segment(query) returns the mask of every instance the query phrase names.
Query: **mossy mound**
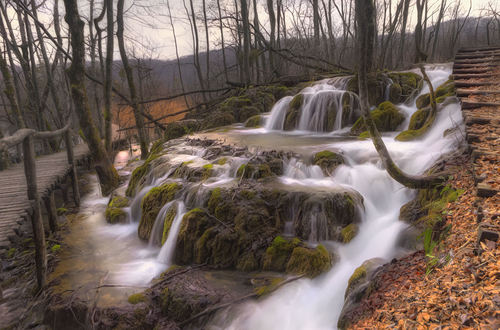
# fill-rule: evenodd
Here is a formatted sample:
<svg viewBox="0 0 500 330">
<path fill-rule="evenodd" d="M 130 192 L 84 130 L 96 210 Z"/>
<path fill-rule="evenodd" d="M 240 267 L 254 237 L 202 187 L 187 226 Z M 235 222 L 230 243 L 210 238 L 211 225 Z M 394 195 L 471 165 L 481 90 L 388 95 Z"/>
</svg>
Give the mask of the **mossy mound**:
<svg viewBox="0 0 500 330">
<path fill-rule="evenodd" d="M 288 261 L 294 249 L 302 244 L 299 238 L 289 239 L 284 238 L 281 236 L 277 236 L 266 250 L 265 255 L 264 253 L 262 264 L 262 269 L 265 270 L 284 272 L 286 269 Z"/>
<path fill-rule="evenodd" d="M 128 186 L 125 193 L 127 197 L 131 197 L 135 196 L 138 187 L 139 187 L 145 182 L 146 176 L 154 166 L 154 161 L 163 155 L 163 149 L 162 147 L 163 141 L 155 144 L 150 153 L 149 156 L 144 163 L 133 170 Z"/>
<path fill-rule="evenodd" d="M 342 156 L 338 154 L 328 150 L 324 150 L 315 154 L 313 158 L 313 164 L 321 167 L 325 175 L 329 175 L 335 170 L 338 165 L 344 164 L 344 160 Z"/>
<path fill-rule="evenodd" d="M 359 230 L 357 225 L 353 223 L 352 223 L 347 226 L 343 228 L 341 232 L 342 240 L 344 243 L 348 243 L 349 242 L 357 235 L 358 231 Z"/>
<path fill-rule="evenodd" d="M 319 245 L 314 249 L 303 247 L 296 247 L 293 251 L 287 264 L 286 269 L 287 273 L 302 274 L 311 277 L 317 276 L 331 268 L 333 260 L 330 254 L 323 245 Z"/>
<path fill-rule="evenodd" d="M 183 179 L 190 182 L 195 182 L 207 179 L 213 175 L 214 171 L 214 165 L 210 163 L 202 166 L 197 166 L 191 162 L 182 162 L 176 169 L 172 175 L 172 178 L 176 178 Z"/>
<path fill-rule="evenodd" d="M 435 91 L 436 103 L 441 103 L 448 97 L 455 95 L 455 84 L 453 80 L 448 80 L 437 88 Z M 426 93 L 418 97 L 416 101 L 416 105 L 419 110 L 430 105 L 430 94 Z"/>
<path fill-rule="evenodd" d="M 123 223 L 127 222 L 127 214 L 122 208 L 129 206 L 130 202 L 127 197 L 119 196 L 114 196 L 109 202 L 106 209 L 105 213 L 105 217 L 107 222 L 112 224 L 119 223 Z"/>
<path fill-rule="evenodd" d="M 166 128 L 163 142 L 181 137 L 187 134 L 190 134 L 200 129 L 200 121 L 191 119 L 193 120 L 184 120 L 168 123 L 166 126 Z"/>
<path fill-rule="evenodd" d="M 224 112 L 214 112 L 214 113 L 203 121 L 203 128 L 207 129 L 212 128 L 220 127 L 221 126 L 226 126 L 235 123 L 236 121 L 233 114 L 232 113 Z"/>
<path fill-rule="evenodd" d="M 423 127 L 429 115 L 431 110 L 430 107 L 426 107 L 418 110 L 411 116 L 408 128 L 410 130 L 415 130 L 419 129 Z"/>
<path fill-rule="evenodd" d="M 304 95 L 302 94 L 297 94 L 291 101 L 285 117 L 284 128 L 284 130 L 292 130 L 296 128 L 298 124 L 298 121 L 300 117 L 300 109 L 303 104 L 304 100 Z"/>
<path fill-rule="evenodd" d="M 260 115 L 256 115 L 251 117 L 245 122 L 245 127 L 249 128 L 253 128 L 260 127 L 262 120 L 262 116 Z"/>
<path fill-rule="evenodd" d="M 177 183 L 167 183 L 152 189 L 144 196 L 141 206 L 142 208 L 142 213 L 138 229 L 138 234 L 141 239 L 145 240 L 149 240 L 155 220 L 161 208 L 167 203 L 173 200 L 182 187 L 182 186 Z"/>
<path fill-rule="evenodd" d="M 379 131 L 383 132 L 390 131 L 395 131 L 399 125 L 403 123 L 405 118 L 403 114 L 395 105 L 388 101 L 387 101 L 380 104 L 376 109 L 371 112 L 371 116 L 375 124 Z M 367 130 L 364 120 L 361 116 L 355 123 L 351 129 L 351 133 L 357 135 Z"/>
<path fill-rule="evenodd" d="M 237 176 L 244 179 L 261 179 L 271 177 L 275 175 L 271 170 L 270 166 L 264 163 L 256 164 L 252 163 L 248 163 L 240 166 L 237 171 Z"/>
<path fill-rule="evenodd" d="M 415 73 L 411 72 L 392 72 L 388 74 L 393 83 L 390 90 L 390 101 L 394 103 L 401 103 L 405 101 L 410 97 L 419 91 L 420 91 L 423 85 L 423 78 L 419 75 Z M 399 95 L 399 88 L 402 91 Z"/>
</svg>

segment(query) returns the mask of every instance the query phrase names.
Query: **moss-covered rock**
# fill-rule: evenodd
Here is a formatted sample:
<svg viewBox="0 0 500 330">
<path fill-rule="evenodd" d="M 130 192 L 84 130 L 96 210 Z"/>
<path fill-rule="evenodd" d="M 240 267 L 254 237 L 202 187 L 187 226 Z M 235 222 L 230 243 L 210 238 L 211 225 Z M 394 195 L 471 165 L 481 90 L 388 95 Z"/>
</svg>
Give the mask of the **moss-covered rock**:
<svg viewBox="0 0 500 330">
<path fill-rule="evenodd" d="M 167 183 L 152 189 L 144 196 L 142 203 L 142 213 L 139 225 L 138 232 L 139 237 L 144 240 L 149 240 L 154 223 L 159 212 L 164 205 L 174 199 L 182 186 L 177 183 Z"/>
<path fill-rule="evenodd" d="M 348 243 L 349 242 L 357 235 L 358 231 L 358 227 L 356 224 L 352 223 L 347 226 L 343 228 L 341 232 L 342 240 L 344 243 Z"/>
<path fill-rule="evenodd" d="M 222 126 L 226 126 L 232 124 L 236 122 L 236 120 L 233 114 L 232 113 L 224 112 L 215 112 L 205 119 L 203 123 L 203 128 L 207 129 L 212 128 L 214 128 Z"/>
<path fill-rule="evenodd" d="M 256 164 L 252 163 L 248 163 L 240 166 L 237 171 L 237 176 L 241 178 L 248 179 L 261 179 L 270 177 L 274 175 L 269 165 L 264 163 Z"/>
<path fill-rule="evenodd" d="M 399 125 L 403 123 L 405 118 L 403 114 L 395 105 L 388 101 L 387 101 L 380 104 L 376 109 L 371 112 L 371 116 L 377 127 L 379 131 L 385 132 L 386 131 L 395 131 Z M 362 117 L 360 117 L 356 122 L 351 129 L 351 133 L 358 135 L 359 134 L 367 129 L 367 128 Z"/>
<path fill-rule="evenodd" d="M 304 95 L 302 94 L 297 94 L 291 101 L 285 117 L 284 128 L 284 130 L 292 130 L 296 128 L 298 124 L 298 120 L 300 119 L 300 109 L 304 101 Z"/>
<path fill-rule="evenodd" d="M 435 91 L 436 103 L 441 103 L 448 97 L 455 95 L 455 84 L 453 80 L 449 80 L 437 87 Z M 430 105 L 430 94 L 426 93 L 419 96 L 416 101 L 416 105 L 419 110 Z"/>
<path fill-rule="evenodd" d="M 419 129 L 424 126 L 425 123 L 430 113 L 430 107 L 426 107 L 418 110 L 411 116 L 408 128 L 410 130 L 415 130 Z"/>
<path fill-rule="evenodd" d="M 389 101 L 393 103 L 400 103 L 400 102 L 402 95 L 402 88 L 400 84 L 398 83 L 392 83 L 389 90 Z"/>
<path fill-rule="evenodd" d="M 267 248 L 263 258 L 262 270 L 268 270 L 282 272 L 286 271 L 287 264 L 294 249 L 299 246 L 300 242 L 299 238 L 289 239 L 284 238 L 281 236 L 277 236 L 273 241 L 271 245 Z"/>
<path fill-rule="evenodd" d="M 315 154 L 313 158 L 313 164 L 321 167 L 325 175 L 330 175 L 335 170 L 338 165 L 344 164 L 344 160 L 342 156 L 338 154 L 328 150 L 324 150 Z"/>
<path fill-rule="evenodd" d="M 200 129 L 200 121 L 191 119 L 193 120 L 184 120 L 172 122 L 167 124 L 165 129 L 164 142 L 169 140 L 178 138 L 183 136 L 187 134 L 190 134 Z"/>
<path fill-rule="evenodd" d="M 389 78 L 393 81 L 393 84 L 397 84 L 401 88 L 401 92 L 399 100 L 394 100 L 394 103 L 399 103 L 403 102 L 411 96 L 413 95 L 421 89 L 423 85 L 423 80 L 421 76 L 415 73 L 411 72 L 392 72 L 388 74 Z"/>
<path fill-rule="evenodd" d="M 260 115 L 256 115 L 251 117 L 245 122 L 245 127 L 249 128 L 253 128 L 260 127 L 262 120 L 262 116 Z"/>
<path fill-rule="evenodd" d="M 314 249 L 303 247 L 295 247 L 286 266 L 286 270 L 288 273 L 303 274 L 309 277 L 315 277 L 330 269 L 332 265 L 332 257 L 323 245 L 320 244 Z"/>
<path fill-rule="evenodd" d="M 105 217 L 107 222 L 112 224 L 119 223 L 123 223 L 127 222 L 127 213 L 122 208 L 129 206 L 129 201 L 126 197 L 120 196 L 114 196 L 109 202 L 105 211 Z"/>
</svg>

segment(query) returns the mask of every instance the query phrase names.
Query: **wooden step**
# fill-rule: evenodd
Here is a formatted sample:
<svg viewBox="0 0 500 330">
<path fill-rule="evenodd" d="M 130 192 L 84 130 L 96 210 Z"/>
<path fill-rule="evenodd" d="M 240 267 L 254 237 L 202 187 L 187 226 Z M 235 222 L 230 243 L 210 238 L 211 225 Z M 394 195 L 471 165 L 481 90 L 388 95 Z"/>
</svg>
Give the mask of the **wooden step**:
<svg viewBox="0 0 500 330">
<path fill-rule="evenodd" d="M 472 109 L 484 107 L 499 107 L 500 109 L 500 103 L 488 102 L 480 102 L 464 101 L 463 98 L 461 102 L 462 106 L 462 109 Z"/>
<path fill-rule="evenodd" d="M 500 90 L 475 90 L 461 89 L 457 89 L 456 91 L 456 95 L 459 97 L 465 97 L 471 95 L 483 95 L 500 94 Z"/>
</svg>

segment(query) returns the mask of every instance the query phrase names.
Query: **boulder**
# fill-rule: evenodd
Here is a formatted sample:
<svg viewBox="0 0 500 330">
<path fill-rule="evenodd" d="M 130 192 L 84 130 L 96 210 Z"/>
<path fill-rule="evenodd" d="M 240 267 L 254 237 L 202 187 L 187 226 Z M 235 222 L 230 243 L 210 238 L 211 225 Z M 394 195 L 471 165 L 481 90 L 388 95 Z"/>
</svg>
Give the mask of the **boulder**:
<svg viewBox="0 0 500 330">
<path fill-rule="evenodd" d="M 126 223 L 128 220 L 127 213 L 122 209 L 129 206 L 130 202 L 127 197 L 119 196 L 113 196 L 110 200 L 105 211 L 105 217 L 107 222 L 112 224 L 119 223 Z"/>
<path fill-rule="evenodd" d="M 251 117 L 245 122 L 245 127 L 249 128 L 253 128 L 260 127 L 262 122 L 262 116 L 260 115 L 256 115 Z"/>
<path fill-rule="evenodd" d="M 344 160 L 342 156 L 338 154 L 328 150 L 324 150 L 315 154 L 313 158 L 313 164 L 321 167 L 325 175 L 331 175 L 338 165 L 344 164 Z"/>
<path fill-rule="evenodd" d="M 402 124 L 405 118 L 404 115 L 395 105 L 388 101 L 387 101 L 380 104 L 376 109 L 371 112 L 371 116 L 377 127 L 379 131 L 384 132 L 389 131 L 393 131 L 397 130 L 398 126 Z M 355 123 L 351 129 L 351 133 L 358 135 L 359 134 L 367 130 L 367 128 L 362 117 L 360 117 Z"/>
<path fill-rule="evenodd" d="M 289 107 L 286 113 L 284 125 L 284 130 L 292 130 L 296 128 L 298 124 L 298 122 L 300 118 L 300 110 L 304 101 L 304 95 L 302 94 L 297 94 L 291 101 L 289 105 Z"/>
</svg>

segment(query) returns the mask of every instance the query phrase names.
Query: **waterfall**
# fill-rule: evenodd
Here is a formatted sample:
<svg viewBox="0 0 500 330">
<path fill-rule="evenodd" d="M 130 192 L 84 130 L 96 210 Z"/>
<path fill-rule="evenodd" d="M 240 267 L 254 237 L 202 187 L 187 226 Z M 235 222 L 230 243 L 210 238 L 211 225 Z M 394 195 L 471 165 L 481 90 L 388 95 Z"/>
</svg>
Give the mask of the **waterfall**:
<svg viewBox="0 0 500 330">
<path fill-rule="evenodd" d="M 169 232 L 168 237 L 166 241 L 162 247 L 159 254 L 157 258 L 158 261 L 165 264 L 169 266 L 173 263 L 173 258 L 178 235 L 182 221 L 183 217 L 186 212 L 184 202 L 179 201 L 177 207 L 177 213 L 171 225 Z"/>
<path fill-rule="evenodd" d="M 162 235 L 164 227 L 164 222 L 168 211 L 174 202 L 169 202 L 163 206 L 160 210 L 155 220 L 151 233 L 149 241 L 149 246 L 151 247 L 155 245 L 161 245 Z"/>
<path fill-rule="evenodd" d="M 137 222 L 140 220 L 142 212 L 142 200 L 145 195 L 154 187 L 152 186 L 146 186 L 146 187 L 142 189 L 139 193 L 137 193 L 132 202 L 130 206 L 130 217 L 132 222 Z"/>
<path fill-rule="evenodd" d="M 338 130 L 350 123 L 355 104 L 355 94 L 345 90 L 348 82 L 351 78 L 346 76 L 323 80 L 309 87 L 304 88 L 300 93 L 304 98 L 299 110 L 299 120 L 295 128 L 301 131 L 320 132 L 329 132 Z M 266 122 L 265 128 L 268 130 L 283 130 L 287 114 L 292 100 L 292 96 L 286 96 L 278 101 L 272 109 L 269 117 Z M 351 107 L 346 116 L 344 105 Z M 344 115 L 350 120 L 343 122 Z"/>
<path fill-rule="evenodd" d="M 399 220 L 399 209 L 415 196 L 415 192 L 394 181 L 386 172 L 370 140 L 333 142 L 328 145 L 329 149 L 340 149 L 349 160 L 348 164 L 340 165 L 330 177 L 320 176 L 309 170 L 297 161 L 291 161 L 287 166 L 285 173 L 281 180 L 284 184 L 303 185 L 305 189 L 312 186 L 327 187 L 338 185 L 358 192 L 363 196 L 365 209 L 362 216 L 358 234 L 348 244 L 336 244 L 336 253 L 339 259 L 330 271 L 316 279 L 302 279 L 286 286 L 266 298 L 243 304 L 213 318 L 214 328 L 235 329 L 335 329 L 344 301 L 344 296 L 348 281 L 353 271 L 367 259 L 379 257 L 389 260 L 398 254 L 396 243 L 399 234 L 407 225 Z M 438 114 L 435 123 L 430 130 L 422 139 L 410 142 L 399 142 L 390 136 L 382 137 L 395 161 L 405 172 L 418 174 L 422 173 L 442 155 L 455 149 L 461 143 L 460 132 L 443 137 L 443 131 L 456 125 L 462 126 L 463 121 L 458 103 L 444 105 Z M 437 86 L 450 75 L 450 68 L 443 69 L 439 67 L 427 68 L 427 72 L 434 86 Z M 321 212 L 309 212 L 311 231 L 309 241 L 321 240 L 320 220 L 318 216 Z M 414 101 L 411 112 L 417 111 Z M 427 92 L 425 87 L 420 94 Z"/>
<path fill-rule="evenodd" d="M 293 98 L 290 96 L 285 96 L 277 102 L 273 107 L 271 111 L 270 117 L 267 119 L 266 123 L 265 128 L 269 130 L 283 130 L 286 113 L 288 109 L 290 102 Z"/>
</svg>

